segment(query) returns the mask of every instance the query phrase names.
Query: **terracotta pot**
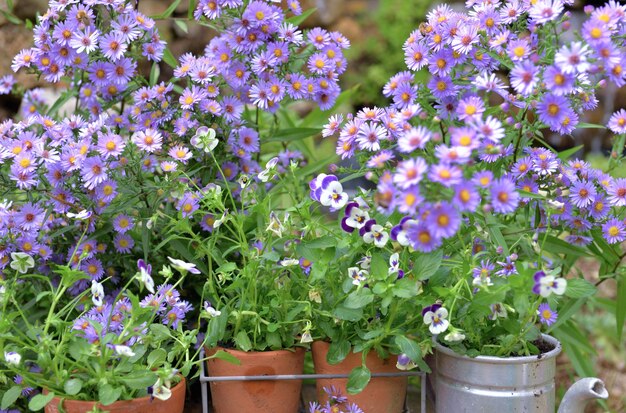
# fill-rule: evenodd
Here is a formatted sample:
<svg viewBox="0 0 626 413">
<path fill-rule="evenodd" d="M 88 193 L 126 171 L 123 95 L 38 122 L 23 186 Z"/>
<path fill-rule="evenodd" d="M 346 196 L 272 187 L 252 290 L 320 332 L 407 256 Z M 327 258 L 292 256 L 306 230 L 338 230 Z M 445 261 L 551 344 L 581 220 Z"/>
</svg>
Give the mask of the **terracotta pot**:
<svg viewBox="0 0 626 413">
<path fill-rule="evenodd" d="M 339 389 L 348 398 L 349 402 L 355 403 L 366 413 L 402 413 L 404 405 L 408 383 L 408 377 L 378 377 L 372 379 L 361 393 L 354 395 L 349 395 L 346 390 L 347 379 L 320 379 L 316 381 L 318 400 L 325 403 L 327 398 L 323 388 L 333 386 Z M 327 362 L 327 355 L 330 344 L 322 341 L 314 341 L 312 345 L 312 353 L 316 374 L 349 374 L 353 368 L 361 366 L 362 362 L 362 353 L 351 353 L 339 364 L 332 365 Z M 366 360 L 366 365 L 372 373 L 393 373 L 398 372 L 395 358 L 381 359 L 375 351 L 369 351 Z"/>
<path fill-rule="evenodd" d="M 299 406 L 302 380 L 283 380 L 281 381 L 244 381 L 210 382 L 211 396 L 215 413 L 240 413 L 244 412 L 265 413 L 297 413 Z M 239 359 L 241 364 L 237 365 L 215 358 L 207 360 L 207 368 L 209 376 L 235 376 L 258 375 L 302 374 L 305 354 L 305 350 L 300 347 L 293 351 L 285 350 L 258 352 L 245 352 L 229 349 L 217 348 L 206 351 L 207 356 L 212 356 L 218 349 L 229 353 Z"/>
<path fill-rule="evenodd" d="M 91 411 L 96 403 L 99 409 L 111 413 L 183 413 L 185 401 L 186 382 L 183 376 L 181 381 L 171 389 L 172 393 L 171 397 L 166 400 L 161 400 L 148 396 L 130 400 L 115 402 L 107 406 L 103 406 L 95 401 L 82 401 L 65 399 L 63 402 L 63 408 L 66 413 L 83 413 Z M 50 403 L 45 407 L 45 413 L 60 413 L 58 406 L 62 398 L 54 397 Z"/>
</svg>

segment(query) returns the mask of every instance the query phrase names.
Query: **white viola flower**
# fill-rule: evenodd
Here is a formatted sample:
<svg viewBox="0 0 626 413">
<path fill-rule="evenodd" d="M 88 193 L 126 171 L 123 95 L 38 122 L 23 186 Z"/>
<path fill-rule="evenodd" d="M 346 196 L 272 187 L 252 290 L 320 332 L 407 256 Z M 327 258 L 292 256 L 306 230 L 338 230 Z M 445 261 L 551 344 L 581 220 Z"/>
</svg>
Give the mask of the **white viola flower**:
<svg viewBox="0 0 626 413">
<path fill-rule="evenodd" d="M 398 355 L 397 359 L 396 368 L 400 370 L 406 371 L 407 370 L 411 370 L 417 367 L 417 366 L 406 354 L 402 353 L 402 354 Z"/>
<path fill-rule="evenodd" d="M 214 129 L 203 126 L 196 130 L 196 134 L 191 138 L 190 143 L 195 147 L 207 153 L 212 152 L 215 148 L 219 142 L 216 137 L 216 133 Z"/>
<path fill-rule="evenodd" d="M 168 256 L 167 258 L 175 269 L 181 272 L 189 272 L 193 274 L 200 274 L 200 272 L 196 267 L 196 265 L 192 263 L 188 263 L 184 261 L 172 258 Z"/>
<path fill-rule="evenodd" d="M 365 256 L 363 256 L 357 263 L 361 268 L 362 269 L 366 271 L 369 271 L 371 263 L 371 256 L 367 255 Z"/>
<path fill-rule="evenodd" d="M 389 239 L 389 234 L 385 231 L 383 226 L 376 224 L 374 220 L 370 220 L 360 229 L 360 233 L 362 237 L 364 242 L 369 244 L 372 243 L 380 248 L 384 247 Z"/>
<path fill-rule="evenodd" d="M 359 207 L 357 202 L 350 202 L 347 206 L 345 212 L 345 216 L 342 222 L 342 227 L 346 232 L 351 232 L 355 229 L 361 229 L 370 219 L 369 213 L 366 210 Z"/>
<path fill-rule="evenodd" d="M 221 226 L 227 219 L 229 215 L 228 214 L 228 209 L 226 209 L 220 218 L 214 221 L 213 226 L 214 230 L 215 229 Z"/>
<path fill-rule="evenodd" d="M 160 378 L 156 380 L 156 382 L 152 387 L 152 396 L 155 398 L 162 400 L 168 400 L 171 396 L 171 390 L 163 385 Z"/>
<path fill-rule="evenodd" d="M 121 345 L 116 345 L 115 344 L 114 349 L 116 353 L 117 354 L 121 356 L 131 357 L 135 356 L 135 354 L 129 346 Z"/>
<path fill-rule="evenodd" d="M 269 220 L 269 224 L 267 228 L 266 227 L 266 231 L 272 232 L 274 234 L 278 237 L 282 237 L 282 234 L 285 229 L 282 222 L 279 219 L 277 215 L 273 210 L 272 212 L 270 212 Z"/>
<path fill-rule="evenodd" d="M 9 266 L 20 273 L 25 274 L 29 269 L 34 267 L 35 263 L 33 258 L 29 255 L 25 253 L 19 252 L 13 252 L 10 254 L 12 260 Z"/>
<path fill-rule="evenodd" d="M 450 332 L 444 337 L 444 340 L 448 342 L 453 342 L 462 341 L 467 337 L 460 331 L 458 330 L 454 330 Z"/>
<path fill-rule="evenodd" d="M 348 268 L 348 274 L 349 276 L 352 280 L 352 284 L 358 286 L 359 286 L 367 279 L 367 275 L 369 275 L 367 271 L 359 268 L 360 267 L 352 267 Z"/>
<path fill-rule="evenodd" d="M 491 313 L 488 317 L 491 320 L 495 320 L 498 318 L 506 318 L 508 315 L 506 307 L 501 303 L 495 303 L 490 305 Z"/>
<path fill-rule="evenodd" d="M 423 309 L 422 314 L 424 323 L 429 326 L 429 329 L 432 334 L 440 334 L 447 330 L 449 326 L 449 322 L 447 319 L 448 315 L 448 311 L 439 304 L 434 304 Z"/>
<path fill-rule="evenodd" d="M 208 318 L 211 318 L 216 317 L 221 315 L 221 311 L 215 309 L 210 302 L 206 301 L 205 300 L 203 307 L 204 310 L 208 316 Z"/>
<path fill-rule="evenodd" d="M 247 175 L 243 174 L 241 174 L 237 181 L 239 184 L 241 189 L 243 189 L 249 185 L 250 181 L 249 177 Z"/>
<path fill-rule="evenodd" d="M 16 366 L 20 364 L 21 359 L 21 355 L 19 353 L 15 352 L 4 352 L 4 357 L 5 361 L 7 364 Z"/>
<path fill-rule="evenodd" d="M 103 303 L 104 293 L 103 285 L 94 280 L 92 280 L 91 291 L 92 297 L 92 301 L 95 306 L 102 306 Z"/>
<path fill-rule="evenodd" d="M 297 259 L 288 258 L 280 261 L 279 264 L 284 267 L 293 266 L 299 265 L 299 260 Z"/>
<path fill-rule="evenodd" d="M 276 170 L 276 166 L 279 162 L 279 158 L 277 157 L 273 157 L 273 158 L 269 160 L 266 164 L 266 165 L 265 169 L 258 174 L 258 178 L 263 182 L 267 182 L 274 177 Z"/>
<path fill-rule="evenodd" d="M 389 269 L 388 274 L 393 274 L 399 272 L 399 254 L 397 253 L 393 253 L 395 254 L 392 254 L 389 260 Z"/>
<path fill-rule="evenodd" d="M 145 286 L 145 287 L 150 293 L 154 294 L 155 290 L 154 289 L 154 281 L 151 276 L 151 272 L 152 268 L 150 264 L 147 264 L 143 259 L 139 259 L 137 263 L 139 271 L 139 277 L 141 284 Z"/>
<path fill-rule="evenodd" d="M 301 336 L 300 343 L 302 344 L 314 342 L 311 334 L 310 331 L 304 331 Z"/>
<path fill-rule="evenodd" d="M 535 284 L 533 288 L 533 292 L 542 296 L 543 297 L 547 297 L 554 293 L 554 294 L 559 295 L 564 295 L 567 285 L 567 280 L 563 278 L 557 277 L 553 275 L 549 275 L 542 271 L 535 272 L 534 278 Z"/>
<path fill-rule="evenodd" d="M 84 220 L 90 218 L 92 215 L 92 211 L 83 210 L 76 214 L 71 212 L 67 212 L 66 215 L 69 218 L 73 219 Z"/>
<path fill-rule="evenodd" d="M 2 302 L 6 293 L 6 289 L 4 285 L 0 285 L 0 302 Z"/>
<path fill-rule="evenodd" d="M 402 246 L 406 247 L 411 245 L 411 242 L 407 234 L 407 232 L 410 227 L 418 224 L 418 221 L 411 219 L 408 217 L 404 217 L 397 226 L 394 226 L 391 231 L 391 239 L 397 242 Z"/>
<path fill-rule="evenodd" d="M 325 206 L 329 206 L 333 210 L 337 210 L 345 206 L 348 200 L 348 196 L 346 192 L 343 192 L 343 188 L 340 182 L 336 181 L 331 181 L 324 187 L 322 187 L 320 197 L 320 203 Z"/>
</svg>

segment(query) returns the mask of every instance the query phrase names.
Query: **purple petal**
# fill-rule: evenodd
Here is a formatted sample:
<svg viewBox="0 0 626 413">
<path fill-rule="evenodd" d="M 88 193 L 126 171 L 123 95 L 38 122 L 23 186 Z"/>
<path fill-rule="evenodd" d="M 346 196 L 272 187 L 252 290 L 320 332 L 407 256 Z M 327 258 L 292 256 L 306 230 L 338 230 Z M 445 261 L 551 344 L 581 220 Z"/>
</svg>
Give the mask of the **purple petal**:
<svg viewBox="0 0 626 413">
<path fill-rule="evenodd" d="M 344 217 L 341 222 L 341 226 L 343 230 L 349 233 L 352 233 L 354 230 L 354 228 L 349 226 L 346 224 L 347 218 L 348 217 Z"/>
</svg>

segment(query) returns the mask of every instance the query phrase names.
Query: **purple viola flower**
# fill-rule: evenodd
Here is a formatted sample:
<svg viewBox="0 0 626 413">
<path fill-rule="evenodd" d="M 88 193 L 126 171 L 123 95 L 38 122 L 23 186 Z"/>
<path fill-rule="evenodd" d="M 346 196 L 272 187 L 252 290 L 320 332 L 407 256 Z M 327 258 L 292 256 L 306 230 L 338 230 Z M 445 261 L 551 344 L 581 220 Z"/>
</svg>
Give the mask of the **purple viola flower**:
<svg viewBox="0 0 626 413">
<path fill-rule="evenodd" d="M 350 233 L 354 231 L 354 229 L 361 229 L 369 220 L 369 214 L 366 209 L 367 205 L 364 207 L 357 202 L 351 202 L 346 205 L 345 211 L 345 215 L 341 222 L 342 229 L 345 231 Z"/>
<path fill-rule="evenodd" d="M 502 178 L 493 182 L 491 189 L 491 204 L 495 212 L 506 214 L 513 212 L 517 207 L 519 203 L 519 194 L 516 190 L 514 182 L 507 178 Z"/>
<path fill-rule="evenodd" d="M 424 323 L 429 326 L 429 329 L 432 334 L 440 334 L 447 330 L 449 323 L 447 319 L 448 315 L 448 311 L 439 304 L 433 304 L 433 305 L 426 307 L 422 310 L 422 315 Z"/>
<path fill-rule="evenodd" d="M 550 308 L 549 304 L 543 303 L 538 306 L 537 314 L 539 317 L 539 321 L 543 324 L 549 326 L 555 323 L 558 317 L 558 313 Z"/>
<path fill-rule="evenodd" d="M 393 227 L 390 233 L 391 240 L 398 242 L 401 246 L 408 246 L 412 243 L 407 236 L 407 231 L 409 227 L 413 225 L 417 225 L 418 222 L 414 220 L 409 216 L 405 216 L 400 220 L 399 224 Z"/>
<path fill-rule="evenodd" d="M 563 278 L 552 276 L 554 275 L 548 275 L 543 271 L 539 271 L 535 273 L 533 278 L 535 283 L 532 289 L 533 293 L 546 297 L 550 296 L 551 294 L 562 295 L 564 294 L 567 286 L 567 280 Z"/>
<path fill-rule="evenodd" d="M 319 186 L 315 191 L 315 195 L 319 201 L 324 206 L 329 206 L 332 211 L 337 210 L 345 206 L 348 200 L 348 196 L 347 193 L 343 192 L 343 188 L 341 184 L 334 175 L 328 175 L 323 178 Z"/>
<path fill-rule="evenodd" d="M 380 248 L 384 247 L 387 242 L 389 238 L 389 234 L 385 230 L 383 226 L 376 223 L 375 219 L 370 219 L 359 230 L 359 233 L 362 237 L 364 242 L 369 244 L 372 243 Z"/>
</svg>

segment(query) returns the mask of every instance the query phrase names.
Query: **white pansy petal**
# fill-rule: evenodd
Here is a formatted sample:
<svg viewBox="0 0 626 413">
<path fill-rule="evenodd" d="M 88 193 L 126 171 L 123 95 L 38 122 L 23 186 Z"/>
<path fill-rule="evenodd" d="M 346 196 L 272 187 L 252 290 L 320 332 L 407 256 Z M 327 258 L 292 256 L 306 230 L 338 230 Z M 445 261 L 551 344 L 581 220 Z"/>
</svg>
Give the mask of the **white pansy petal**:
<svg viewBox="0 0 626 413">
<path fill-rule="evenodd" d="M 427 325 L 432 323 L 435 314 L 431 311 L 429 311 L 424 314 L 423 319 L 424 323 L 427 324 Z"/>
<path fill-rule="evenodd" d="M 442 307 L 441 307 L 437 309 L 435 313 L 439 318 L 444 319 L 448 317 L 448 311 L 446 308 Z"/>
<path fill-rule="evenodd" d="M 443 319 L 436 323 L 430 324 L 429 329 L 432 334 L 440 334 L 447 330 L 449 326 L 449 321 L 447 320 Z"/>
</svg>

